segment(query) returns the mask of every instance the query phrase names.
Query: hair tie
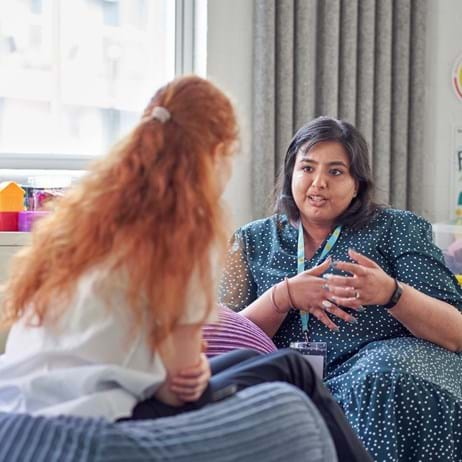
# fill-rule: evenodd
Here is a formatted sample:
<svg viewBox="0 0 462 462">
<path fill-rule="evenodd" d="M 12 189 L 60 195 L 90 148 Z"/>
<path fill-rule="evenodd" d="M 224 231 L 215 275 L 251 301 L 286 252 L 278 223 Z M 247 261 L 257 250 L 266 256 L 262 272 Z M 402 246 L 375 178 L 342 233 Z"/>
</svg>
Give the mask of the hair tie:
<svg viewBox="0 0 462 462">
<path fill-rule="evenodd" d="M 171 115 L 169 111 L 165 108 L 161 106 L 155 106 L 152 110 L 151 114 L 151 118 L 160 121 L 162 124 L 168 121 L 171 117 Z"/>
</svg>

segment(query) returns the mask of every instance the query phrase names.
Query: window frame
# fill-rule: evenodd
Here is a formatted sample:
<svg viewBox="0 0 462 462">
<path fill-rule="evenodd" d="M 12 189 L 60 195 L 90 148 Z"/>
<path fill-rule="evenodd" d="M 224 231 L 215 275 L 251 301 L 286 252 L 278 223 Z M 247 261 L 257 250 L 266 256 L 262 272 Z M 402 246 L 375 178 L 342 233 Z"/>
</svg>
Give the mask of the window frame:
<svg viewBox="0 0 462 462">
<path fill-rule="evenodd" d="M 174 72 L 175 76 L 193 73 L 196 69 L 196 34 L 197 14 L 207 0 L 175 0 L 175 29 L 174 33 L 175 41 L 175 56 L 174 60 L 175 64 Z M 0 153 L 0 170 L 9 170 L 10 175 L 13 170 L 23 170 L 17 172 L 18 178 L 25 178 L 29 176 L 31 172 L 36 170 L 49 171 L 57 171 L 64 170 L 71 171 L 75 170 L 80 171 L 85 170 L 89 162 L 96 159 L 98 156 L 79 154 L 50 154 L 10 153 Z M 0 171 L 0 180 L 5 176 Z"/>
</svg>

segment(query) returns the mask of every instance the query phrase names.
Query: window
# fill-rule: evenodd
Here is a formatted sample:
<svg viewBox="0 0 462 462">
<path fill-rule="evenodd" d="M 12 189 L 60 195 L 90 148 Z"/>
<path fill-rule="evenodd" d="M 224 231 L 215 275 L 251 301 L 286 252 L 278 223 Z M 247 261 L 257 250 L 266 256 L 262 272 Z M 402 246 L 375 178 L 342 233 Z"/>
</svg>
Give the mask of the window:
<svg viewBox="0 0 462 462">
<path fill-rule="evenodd" d="M 189 11 L 194 0 L 0 0 L 0 169 L 41 169 L 46 168 L 83 169 L 88 159 L 105 153 L 108 147 L 133 126 L 154 90 L 183 70 L 192 71 L 179 65 L 186 60 L 180 56 L 185 45 L 192 42 L 187 35 L 194 23 L 193 11 Z M 181 26 L 181 44 L 174 39 Z"/>
</svg>

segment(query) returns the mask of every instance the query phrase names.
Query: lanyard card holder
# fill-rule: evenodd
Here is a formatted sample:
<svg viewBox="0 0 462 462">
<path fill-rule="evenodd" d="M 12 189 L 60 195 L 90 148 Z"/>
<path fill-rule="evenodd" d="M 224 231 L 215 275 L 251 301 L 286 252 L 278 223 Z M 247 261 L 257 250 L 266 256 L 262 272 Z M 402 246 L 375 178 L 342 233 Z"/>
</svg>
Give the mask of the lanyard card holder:
<svg viewBox="0 0 462 462">
<path fill-rule="evenodd" d="M 304 357 L 311 365 L 315 373 L 321 380 L 324 378 L 327 358 L 327 342 L 306 342 L 290 342 L 290 348 L 295 350 L 301 353 Z"/>
<path fill-rule="evenodd" d="M 304 342 L 292 342 L 289 348 L 299 351 L 312 366 L 317 376 L 322 380 L 325 375 L 327 356 L 327 342 L 312 342 L 306 341 Z M 305 255 L 304 246 L 303 225 L 300 220 L 298 228 L 297 263 L 297 273 L 299 274 L 305 271 Z M 331 234 L 324 246 L 316 264 L 319 265 L 328 256 L 330 251 L 336 243 L 341 233 L 342 226 L 338 225 Z M 309 314 L 306 312 L 299 311 L 303 331 L 308 341 L 309 324 Z"/>
</svg>

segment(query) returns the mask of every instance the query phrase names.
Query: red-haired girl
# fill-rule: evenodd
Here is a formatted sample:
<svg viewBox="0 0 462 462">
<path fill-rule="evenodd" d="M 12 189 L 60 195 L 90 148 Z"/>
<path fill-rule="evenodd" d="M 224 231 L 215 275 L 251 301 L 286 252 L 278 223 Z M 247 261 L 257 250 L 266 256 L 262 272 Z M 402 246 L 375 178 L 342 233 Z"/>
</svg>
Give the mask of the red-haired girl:
<svg viewBox="0 0 462 462">
<path fill-rule="evenodd" d="M 39 223 L 32 236 L 32 244 L 15 257 L 4 295 L 4 323 L 12 326 L 5 353 L 0 359 L 0 411 L 51 415 L 64 414 L 102 416 L 112 420 L 154 418 L 195 409 L 240 389 L 266 381 L 277 380 L 292 383 L 310 395 L 324 417 L 338 447 L 364 460 L 364 453 L 341 412 L 303 357 L 292 351 L 282 351 L 265 357 L 249 350 L 233 352 L 212 361 L 212 368 L 201 350 L 203 323 L 214 318 L 216 281 L 228 236 L 220 197 L 231 172 L 231 162 L 237 139 L 237 123 L 230 100 L 216 87 L 202 78 L 191 76 L 176 79 L 158 91 L 148 105 L 140 122 L 106 157 L 91 168 L 87 176 L 54 204 L 53 212 Z"/>
</svg>

